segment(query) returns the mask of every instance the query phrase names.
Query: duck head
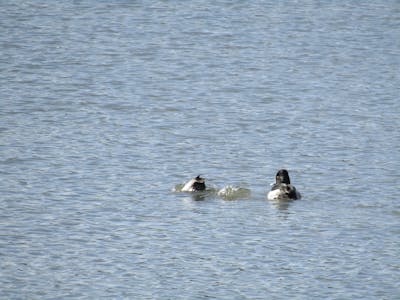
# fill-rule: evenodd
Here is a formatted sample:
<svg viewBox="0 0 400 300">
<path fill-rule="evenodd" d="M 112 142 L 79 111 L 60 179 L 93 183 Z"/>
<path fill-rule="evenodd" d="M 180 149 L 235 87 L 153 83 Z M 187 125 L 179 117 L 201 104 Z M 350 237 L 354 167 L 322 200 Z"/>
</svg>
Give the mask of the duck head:
<svg viewBox="0 0 400 300">
<path fill-rule="evenodd" d="M 206 189 L 205 180 L 206 179 L 202 178 L 199 174 L 195 179 L 193 183 L 193 189 L 197 191 L 201 191 Z"/>
<path fill-rule="evenodd" d="M 278 171 L 276 175 L 276 184 L 280 184 L 282 183 L 286 184 L 290 184 L 290 180 L 289 175 L 287 170 L 283 169 L 282 169 Z"/>
</svg>

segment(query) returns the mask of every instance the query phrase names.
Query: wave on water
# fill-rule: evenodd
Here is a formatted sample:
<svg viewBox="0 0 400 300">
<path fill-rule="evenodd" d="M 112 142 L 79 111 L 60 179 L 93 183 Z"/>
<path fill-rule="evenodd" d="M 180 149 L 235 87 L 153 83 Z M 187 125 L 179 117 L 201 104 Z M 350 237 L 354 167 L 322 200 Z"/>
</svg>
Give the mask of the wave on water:
<svg viewBox="0 0 400 300">
<path fill-rule="evenodd" d="M 251 193 L 250 189 L 249 189 L 228 185 L 218 191 L 218 196 L 219 196 L 226 200 L 246 199 L 250 197 Z"/>
</svg>

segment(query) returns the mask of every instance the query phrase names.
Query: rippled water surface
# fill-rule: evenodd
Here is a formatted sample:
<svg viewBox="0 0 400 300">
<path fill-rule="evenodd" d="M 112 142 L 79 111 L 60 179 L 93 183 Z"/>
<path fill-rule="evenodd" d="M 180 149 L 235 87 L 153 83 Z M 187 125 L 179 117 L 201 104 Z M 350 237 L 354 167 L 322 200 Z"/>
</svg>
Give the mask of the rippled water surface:
<svg viewBox="0 0 400 300">
<path fill-rule="evenodd" d="M 214 1 L 87 1 L 2 1 L 0 5 L 0 299 L 11 299 L 398 299 L 400 268 L 400 133 L 400 6 L 398 1 Z M 279 168 L 288 168 L 293 182 L 304 198 L 294 202 L 270 202 L 265 197 Z M 217 192 L 199 196 L 176 192 L 176 187 L 198 174 L 204 175 L 211 190 L 233 192 L 227 197 Z"/>
</svg>

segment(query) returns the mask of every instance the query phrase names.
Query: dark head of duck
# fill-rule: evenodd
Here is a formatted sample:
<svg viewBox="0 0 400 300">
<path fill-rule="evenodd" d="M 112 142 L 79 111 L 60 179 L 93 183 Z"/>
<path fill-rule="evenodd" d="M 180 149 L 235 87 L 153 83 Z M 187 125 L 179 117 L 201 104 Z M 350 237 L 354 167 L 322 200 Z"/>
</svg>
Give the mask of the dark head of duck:
<svg viewBox="0 0 400 300">
<path fill-rule="evenodd" d="M 278 171 L 276 175 L 276 184 L 282 184 L 280 183 L 290 184 L 290 180 L 289 175 L 287 170 L 283 169 L 282 169 Z"/>
<path fill-rule="evenodd" d="M 202 191 L 206 189 L 205 181 L 203 177 L 202 179 L 200 175 L 199 175 L 195 178 L 195 182 L 193 184 L 193 189 L 197 191 Z"/>
</svg>

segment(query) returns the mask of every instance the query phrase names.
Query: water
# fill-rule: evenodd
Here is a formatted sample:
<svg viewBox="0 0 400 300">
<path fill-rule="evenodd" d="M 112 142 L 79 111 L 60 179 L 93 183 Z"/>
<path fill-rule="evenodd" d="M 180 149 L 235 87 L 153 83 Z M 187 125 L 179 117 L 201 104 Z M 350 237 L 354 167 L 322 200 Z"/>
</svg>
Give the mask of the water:
<svg viewBox="0 0 400 300">
<path fill-rule="evenodd" d="M 77 1 L 51 3 L 44 1 L 14 1 L 0 3 L 0 177 L 0 298 L 5 299 L 303 299 L 399 299 L 398 279 L 400 274 L 399 134 L 400 6 L 398 1 L 336 1 L 325 3 L 316 1 L 188 2 L 166 1 Z M 173 192 L 174 187 L 200 174 L 207 178 L 207 184 L 215 190 L 232 188 L 249 191 L 250 195 L 224 198 L 215 193 L 199 199 L 189 194 Z M 265 197 L 279 168 L 287 168 L 303 199 L 295 202 L 270 202 Z"/>
</svg>

